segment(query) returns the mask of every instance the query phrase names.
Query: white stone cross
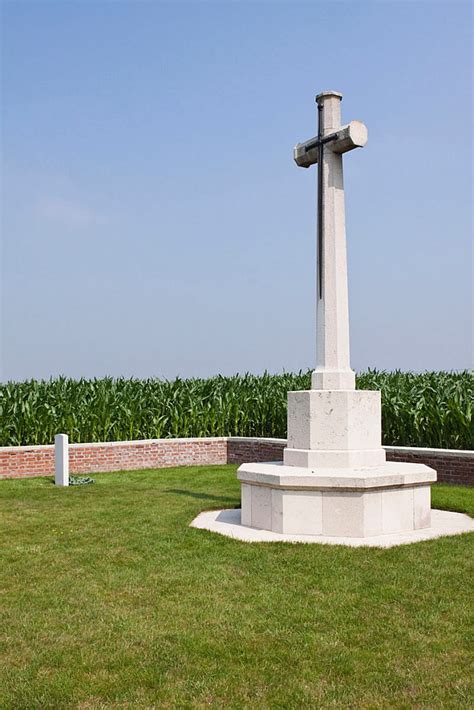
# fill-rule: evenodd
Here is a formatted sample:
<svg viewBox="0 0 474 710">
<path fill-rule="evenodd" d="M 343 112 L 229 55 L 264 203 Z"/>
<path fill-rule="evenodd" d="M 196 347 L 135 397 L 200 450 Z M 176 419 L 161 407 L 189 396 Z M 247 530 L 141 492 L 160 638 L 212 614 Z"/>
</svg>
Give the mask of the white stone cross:
<svg viewBox="0 0 474 710">
<path fill-rule="evenodd" d="M 312 390 L 346 390 L 355 388 L 355 375 L 350 366 L 349 326 L 345 214 L 342 154 L 357 147 L 363 147 L 367 141 L 367 127 L 357 120 L 341 127 L 340 104 L 343 94 L 327 90 L 316 97 L 318 108 L 318 136 L 294 147 L 294 160 L 298 166 L 307 168 L 318 163 L 318 282 L 317 313 L 317 349 L 316 368 L 312 375 Z"/>
<path fill-rule="evenodd" d="M 415 541 L 423 530 L 430 527 L 430 485 L 436 478 L 436 472 L 422 464 L 387 462 L 381 434 L 381 395 L 380 391 L 355 389 L 355 376 L 350 367 L 345 223 L 342 154 L 367 142 L 367 131 L 364 125 L 355 121 L 346 126 L 340 124 L 340 93 L 325 92 L 317 96 L 319 123 L 318 136 L 295 147 L 294 156 L 297 165 L 305 167 L 318 163 L 318 281 L 317 312 L 318 318 L 317 367 L 312 374 L 312 389 L 288 392 L 287 444 L 283 453 L 283 463 L 242 463 L 237 474 L 242 486 L 241 527 L 251 531 L 251 539 L 269 539 L 260 535 L 260 530 L 279 534 L 276 539 L 350 543 L 354 541 L 383 544 L 389 535 L 400 534 L 399 541 Z"/>
</svg>

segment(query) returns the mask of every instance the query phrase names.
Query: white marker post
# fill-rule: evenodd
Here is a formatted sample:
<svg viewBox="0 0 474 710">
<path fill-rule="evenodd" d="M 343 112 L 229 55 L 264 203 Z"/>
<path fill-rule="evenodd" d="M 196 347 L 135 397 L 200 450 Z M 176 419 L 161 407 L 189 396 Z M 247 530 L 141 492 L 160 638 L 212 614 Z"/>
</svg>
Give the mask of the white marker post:
<svg viewBox="0 0 474 710">
<path fill-rule="evenodd" d="M 55 437 L 55 485 L 60 486 L 69 486 L 69 463 L 68 440 L 68 436 L 64 434 L 57 434 Z"/>
</svg>

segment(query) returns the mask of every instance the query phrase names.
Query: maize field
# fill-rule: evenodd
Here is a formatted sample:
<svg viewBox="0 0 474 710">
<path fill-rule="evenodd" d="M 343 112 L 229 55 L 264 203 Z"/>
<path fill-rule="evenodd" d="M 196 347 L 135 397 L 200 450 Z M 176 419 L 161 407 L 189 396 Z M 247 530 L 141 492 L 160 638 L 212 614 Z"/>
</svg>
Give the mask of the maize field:
<svg viewBox="0 0 474 710">
<path fill-rule="evenodd" d="M 19 445 L 51 444 L 56 433 L 67 433 L 72 443 L 179 437 L 230 436 L 286 437 L 286 400 L 288 390 L 309 389 L 311 372 L 294 374 L 218 376 L 206 379 L 173 380 L 109 378 L 75 380 L 61 377 L 45 381 L 34 380 L 0 384 L 0 446 Z M 471 373 L 438 372 L 414 373 L 368 371 L 357 376 L 357 388 L 362 389 L 380 389 L 382 393 L 383 425 L 383 444 L 390 445 L 460 449 L 474 449 L 474 438 L 472 414 L 474 387 Z"/>
</svg>

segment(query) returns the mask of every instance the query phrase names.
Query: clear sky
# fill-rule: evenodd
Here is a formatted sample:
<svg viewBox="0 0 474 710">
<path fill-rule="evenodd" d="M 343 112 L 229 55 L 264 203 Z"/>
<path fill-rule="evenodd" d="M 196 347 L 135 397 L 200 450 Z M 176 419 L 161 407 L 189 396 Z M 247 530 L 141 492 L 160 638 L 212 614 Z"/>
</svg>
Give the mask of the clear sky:
<svg viewBox="0 0 474 710">
<path fill-rule="evenodd" d="M 363 120 L 370 129 L 367 147 L 345 155 L 346 216 L 348 245 L 352 364 L 354 368 L 457 369 L 472 365 L 472 170 L 471 5 L 467 2 L 181 2 L 25 1 L 3 2 L 2 360 L 4 380 L 65 374 L 73 377 L 111 375 L 172 377 L 306 369 L 315 365 L 315 271 L 316 171 L 297 169 L 292 160 L 292 145 L 316 134 L 315 94 L 328 88 L 343 92 L 343 121 Z"/>
</svg>

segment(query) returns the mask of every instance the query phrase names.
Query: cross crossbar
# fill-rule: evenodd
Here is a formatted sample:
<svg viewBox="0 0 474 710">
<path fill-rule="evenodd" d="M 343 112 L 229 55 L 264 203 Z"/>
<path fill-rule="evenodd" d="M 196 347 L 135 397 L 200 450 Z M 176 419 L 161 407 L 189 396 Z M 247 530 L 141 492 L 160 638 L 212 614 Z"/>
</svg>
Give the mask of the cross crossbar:
<svg viewBox="0 0 474 710">
<path fill-rule="evenodd" d="M 314 137 L 303 143 L 299 143 L 294 147 L 293 154 L 295 163 L 300 167 L 308 168 L 312 165 L 318 163 L 319 157 L 319 148 L 321 145 L 332 144 L 328 147 L 334 152 L 340 154 L 344 153 L 359 147 L 363 147 L 367 143 L 368 135 L 366 126 L 361 121 L 353 121 L 334 132 L 322 138 Z"/>
</svg>

